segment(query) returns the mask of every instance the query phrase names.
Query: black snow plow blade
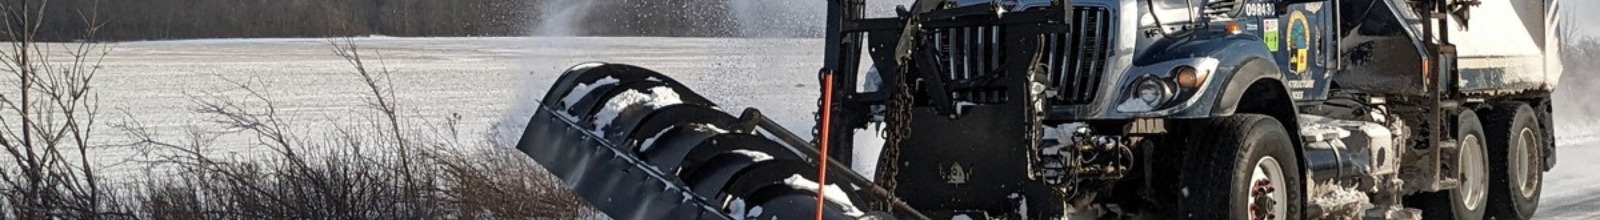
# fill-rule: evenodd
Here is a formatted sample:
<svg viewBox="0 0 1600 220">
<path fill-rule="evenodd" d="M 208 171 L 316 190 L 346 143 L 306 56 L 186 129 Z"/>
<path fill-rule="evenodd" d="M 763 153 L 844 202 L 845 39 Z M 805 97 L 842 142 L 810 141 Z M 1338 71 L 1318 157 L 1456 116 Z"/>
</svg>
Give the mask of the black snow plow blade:
<svg viewBox="0 0 1600 220">
<path fill-rule="evenodd" d="M 540 103 L 517 147 L 564 181 L 593 206 L 615 219 L 676 219 L 813 218 L 816 214 L 817 167 L 813 160 L 819 155 L 814 148 L 753 110 L 747 110 L 742 117 L 735 117 L 714 108 L 715 104 L 666 76 L 643 68 L 618 64 L 586 63 L 572 68 L 562 75 Z M 855 205 L 881 201 L 902 205 L 865 179 L 840 166 L 830 166 L 823 216 L 829 219 L 853 219 L 868 215 L 865 208 Z M 895 214 L 916 213 L 904 208 Z"/>
</svg>

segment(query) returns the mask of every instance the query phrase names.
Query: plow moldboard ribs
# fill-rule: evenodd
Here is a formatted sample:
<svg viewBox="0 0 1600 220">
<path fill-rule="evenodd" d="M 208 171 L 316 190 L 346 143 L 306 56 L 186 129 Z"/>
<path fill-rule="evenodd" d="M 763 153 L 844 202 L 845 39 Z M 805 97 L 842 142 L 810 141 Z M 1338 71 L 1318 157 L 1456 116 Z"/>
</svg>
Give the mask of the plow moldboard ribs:
<svg viewBox="0 0 1600 220">
<path fill-rule="evenodd" d="M 568 69 L 542 101 L 517 147 L 567 183 L 581 196 L 601 211 L 616 219 L 702 219 L 815 217 L 816 190 L 827 186 L 825 217 L 829 219 L 846 219 L 865 215 L 855 204 L 861 203 L 859 180 L 818 187 L 816 168 L 804 153 L 782 144 L 764 135 L 748 123 L 765 118 L 737 118 L 714 108 L 712 103 L 665 75 L 641 68 L 619 64 L 587 63 Z M 848 179 L 842 174 L 830 174 L 830 179 Z"/>
<path fill-rule="evenodd" d="M 589 132 L 571 128 L 577 124 L 554 115 L 548 108 L 541 108 L 529 125 L 518 146 L 519 150 L 532 157 L 548 170 L 565 181 L 592 205 L 616 219 L 730 219 L 719 210 L 697 197 L 687 195 L 686 187 L 678 183 L 669 182 L 664 176 L 631 156 L 625 155 L 609 143 L 601 141 Z"/>
</svg>

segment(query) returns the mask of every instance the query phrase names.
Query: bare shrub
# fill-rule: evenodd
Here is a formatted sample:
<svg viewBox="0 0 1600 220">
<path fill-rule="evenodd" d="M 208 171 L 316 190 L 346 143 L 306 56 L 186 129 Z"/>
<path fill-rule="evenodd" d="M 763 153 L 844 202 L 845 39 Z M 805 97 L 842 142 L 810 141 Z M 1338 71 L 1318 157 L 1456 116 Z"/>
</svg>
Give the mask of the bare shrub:
<svg viewBox="0 0 1600 220">
<path fill-rule="evenodd" d="M 58 14 L 44 13 L 49 1 L 7 0 L 0 7 L 5 16 L 0 19 L 4 26 L 0 34 L 7 47 L 0 49 L 0 71 L 11 76 L 0 81 L 0 145 L 4 151 L 0 159 L 0 196 L 0 218 L 37 219 L 63 218 L 90 219 L 118 216 L 119 204 L 104 203 L 117 200 L 111 196 L 113 191 L 103 186 L 89 155 L 92 148 L 90 133 L 95 126 L 99 106 L 91 86 L 101 60 L 111 49 L 97 43 L 36 43 L 43 24 Z M 84 39 L 93 39 L 101 22 L 92 8 L 80 9 L 76 17 L 88 26 Z"/>
<path fill-rule="evenodd" d="M 10 75 L 0 81 L 0 164 L 0 219 L 426 219 L 449 218 L 574 218 L 593 214 L 576 196 L 561 188 L 559 182 L 519 153 L 481 141 L 463 144 L 456 131 L 456 118 L 446 119 L 443 131 L 425 123 L 412 123 L 404 114 L 390 79 L 392 72 L 380 64 L 372 69 L 353 40 L 330 41 L 334 54 L 348 61 L 354 71 L 349 75 L 367 91 L 369 111 L 356 114 L 369 118 L 358 126 L 336 126 L 332 131 L 315 133 L 282 118 L 264 83 L 253 80 L 233 81 L 231 89 L 190 95 L 195 111 L 214 127 L 193 127 L 173 139 L 132 119 L 111 125 L 135 140 L 126 146 L 144 153 L 138 162 L 148 166 L 148 178 L 121 186 L 107 186 L 95 163 L 109 159 L 92 156 L 97 138 L 89 135 L 98 127 L 99 108 L 92 87 L 101 59 L 112 50 L 92 39 L 102 24 L 94 8 L 84 8 L 72 17 L 46 13 L 48 0 L 0 0 L 5 47 L 0 49 L 0 70 Z M 35 43 L 50 18 L 77 17 L 88 27 L 82 43 Z M 219 154 L 220 139 L 247 139 L 249 151 Z"/>
<path fill-rule="evenodd" d="M 1580 29 L 1594 27 L 1588 20 L 1574 19 L 1578 16 L 1569 16 L 1560 27 L 1560 59 L 1564 69 L 1558 86 L 1553 97 L 1554 107 L 1554 114 L 1558 119 L 1555 124 L 1555 130 L 1558 142 L 1565 142 L 1567 138 L 1588 139 L 1600 134 L 1595 133 L 1589 122 L 1595 121 L 1600 118 L 1591 113 L 1600 111 L 1600 103 L 1594 102 L 1592 96 L 1595 92 L 1594 88 L 1600 88 L 1600 77 L 1596 77 L 1594 70 L 1600 67 L 1600 40 L 1591 35 L 1583 33 Z"/>
<path fill-rule="evenodd" d="M 463 213 L 463 217 L 476 219 L 487 218 L 527 218 L 531 217 L 569 219 L 591 214 L 580 198 L 561 187 L 558 180 L 515 150 L 504 148 L 494 148 L 477 155 L 446 156 L 438 160 L 447 182 L 453 183 L 444 187 L 445 193 L 456 209 Z"/>
</svg>

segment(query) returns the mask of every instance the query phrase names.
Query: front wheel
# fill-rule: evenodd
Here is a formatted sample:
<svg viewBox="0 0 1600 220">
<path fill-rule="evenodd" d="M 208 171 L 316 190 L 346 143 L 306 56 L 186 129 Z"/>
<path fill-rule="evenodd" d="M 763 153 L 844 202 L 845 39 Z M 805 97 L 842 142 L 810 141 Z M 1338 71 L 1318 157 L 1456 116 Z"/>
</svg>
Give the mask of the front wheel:
<svg viewBox="0 0 1600 220">
<path fill-rule="evenodd" d="M 1301 219 L 1304 201 L 1304 190 L 1301 166 L 1288 133 L 1279 121 L 1268 116 L 1251 114 L 1240 115 L 1211 119 L 1197 123 L 1186 136 L 1188 146 L 1170 146 L 1187 148 L 1179 180 L 1181 197 L 1176 217 L 1183 219 Z"/>
</svg>

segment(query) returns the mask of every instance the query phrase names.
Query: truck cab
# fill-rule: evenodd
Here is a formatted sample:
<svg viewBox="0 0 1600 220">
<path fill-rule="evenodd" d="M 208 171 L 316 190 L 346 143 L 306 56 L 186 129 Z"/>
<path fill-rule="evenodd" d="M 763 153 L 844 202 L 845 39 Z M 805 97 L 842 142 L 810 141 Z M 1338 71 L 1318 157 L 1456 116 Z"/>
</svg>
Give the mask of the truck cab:
<svg viewBox="0 0 1600 220">
<path fill-rule="evenodd" d="M 912 28 L 866 31 L 864 46 L 879 83 L 905 78 L 915 99 L 909 108 L 911 130 L 902 144 L 920 149 L 900 156 L 898 163 L 939 168 L 900 170 L 897 181 L 913 206 L 999 211 L 1009 195 L 1029 195 L 1028 201 L 1059 201 L 1069 204 L 1118 203 L 1121 210 L 1160 209 L 1177 204 L 1181 216 L 1240 217 L 1262 209 L 1296 217 L 1350 213 L 1414 214 L 1475 219 L 1484 216 L 1527 219 L 1537 198 L 1507 196 L 1509 191 L 1530 191 L 1538 173 L 1551 165 L 1548 100 L 1559 71 L 1552 38 L 1554 1 L 1532 0 L 1453 1 L 1357 0 L 1151 0 L 999 1 L 921 1 L 901 13 L 896 22 Z M 873 85 L 884 90 L 844 94 L 877 109 L 890 109 L 893 85 Z M 951 167 L 1007 177 L 949 184 Z M 897 127 L 879 117 L 848 122 L 837 130 Z M 1198 199 L 1186 199 L 1199 186 L 1230 185 L 1235 188 Z M 1322 197 L 1339 194 L 1372 196 L 1374 202 L 1327 203 Z M 852 72 L 855 57 L 838 56 L 828 69 Z M 1251 188 L 1259 183 L 1286 192 L 1265 200 Z M 1253 207 L 1257 200 L 1303 205 L 1305 209 Z M 1049 188 L 1059 196 L 1047 199 L 1033 198 L 1030 187 Z M 1248 154 L 1269 151 L 1230 162 L 1198 157 Z M 831 48 L 850 53 L 850 35 L 829 36 L 844 46 Z M 1530 138 L 1509 141 L 1505 129 L 1513 127 Z M 867 146 L 865 151 L 836 157 L 877 154 L 883 146 Z M 1257 140 L 1288 146 L 1257 149 Z M 1221 212 L 1204 210 L 1240 209 L 1239 200 L 1252 211 Z M 1373 210 L 1337 210 L 1341 207 L 1364 205 Z M 1258 138 L 1262 133 L 1282 132 L 1284 137 Z M 1237 177 L 1223 181 L 1199 175 Z M 834 146 L 851 146 L 859 142 L 846 140 Z M 1018 192 L 986 195 L 972 191 Z M 1515 190 L 1503 182 L 1522 182 Z M 993 135 L 970 131 L 979 127 Z"/>
</svg>

